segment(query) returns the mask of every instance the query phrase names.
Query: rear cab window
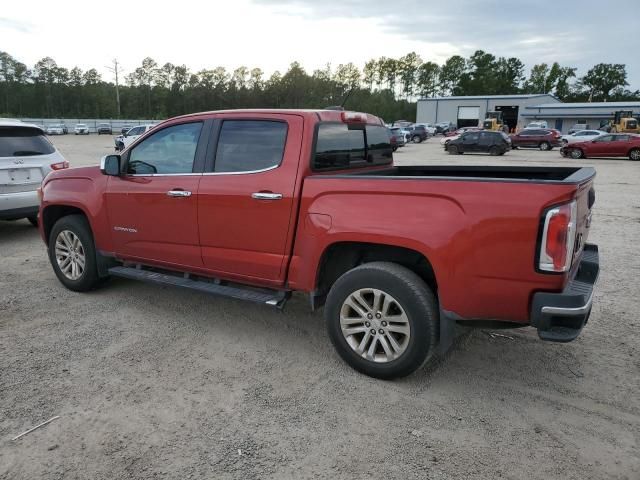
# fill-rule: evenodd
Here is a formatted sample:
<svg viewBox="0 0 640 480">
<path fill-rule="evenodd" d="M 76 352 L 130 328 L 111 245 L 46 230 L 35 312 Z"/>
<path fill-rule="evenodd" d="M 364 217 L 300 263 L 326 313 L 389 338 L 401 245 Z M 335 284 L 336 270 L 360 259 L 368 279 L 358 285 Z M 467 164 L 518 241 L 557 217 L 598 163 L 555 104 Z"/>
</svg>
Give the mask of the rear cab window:
<svg viewBox="0 0 640 480">
<path fill-rule="evenodd" d="M 10 157 L 31 156 L 46 155 L 54 153 L 55 149 L 41 131 L 35 128 L 15 127 L 0 127 L 0 157 Z"/>
<path fill-rule="evenodd" d="M 323 122 L 318 125 L 317 136 L 312 163 L 312 170 L 317 171 L 359 168 L 370 166 L 389 165 L 393 160 L 390 131 L 382 125 L 358 124 L 358 125 L 335 122 Z"/>
</svg>

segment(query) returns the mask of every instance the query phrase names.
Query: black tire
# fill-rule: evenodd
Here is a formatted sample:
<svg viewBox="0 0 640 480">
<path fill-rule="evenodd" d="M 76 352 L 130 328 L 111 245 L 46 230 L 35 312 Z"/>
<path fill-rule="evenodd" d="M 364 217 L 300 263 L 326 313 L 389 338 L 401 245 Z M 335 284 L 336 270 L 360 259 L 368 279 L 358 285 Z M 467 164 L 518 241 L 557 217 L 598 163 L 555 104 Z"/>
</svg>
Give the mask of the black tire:
<svg viewBox="0 0 640 480">
<path fill-rule="evenodd" d="M 68 289 L 79 292 L 83 292 L 91 290 L 97 287 L 101 282 L 98 272 L 94 240 L 90 226 L 86 218 L 82 215 L 70 215 L 60 218 L 54 225 L 49 236 L 49 244 L 48 249 L 50 262 L 56 275 L 62 284 Z M 79 278 L 75 280 L 68 278 L 61 270 L 56 258 L 55 247 L 57 236 L 64 230 L 70 231 L 78 237 L 84 250 L 85 260 L 85 267 L 83 272 Z"/>
<path fill-rule="evenodd" d="M 364 264 L 345 273 L 333 285 L 329 293 L 325 307 L 325 320 L 329 336 L 339 355 L 352 367 L 362 373 L 376 378 L 389 379 L 406 376 L 418 369 L 426 362 L 434 350 L 439 334 L 439 312 L 435 296 L 421 278 L 410 270 L 398 264 L 387 262 L 373 262 Z M 409 323 L 410 333 L 406 348 L 400 356 L 390 361 L 380 363 L 364 358 L 351 347 L 343 335 L 340 323 L 340 313 L 344 302 L 353 292 L 364 288 L 372 288 L 381 290 L 396 299 L 403 308 Z"/>
<path fill-rule="evenodd" d="M 575 148 L 570 150 L 569 155 L 572 159 L 579 159 L 584 158 L 584 154 L 582 150 L 578 148 Z"/>
<path fill-rule="evenodd" d="M 552 147 L 549 142 L 541 142 L 539 145 L 539 149 L 542 151 L 549 151 L 553 148 Z"/>
<path fill-rule="evenodd" d="M 499 150 L 498 147 L 494 146 L 492 146 L 489 150 L 489 155 L 493 156 L 497 156 L 499 154 Z"/>
<path fill-rule="evenodd" d="M 38 217 L 36 216 L 29 216 L 31 217 L 27 217 L 27 219 L 34 227 L 38 227 Z"/>
<path fill-rule="evenodd" d="M 629 159 L 635 161 L 639 161 L 640 159 L 640 149 L 634 148 L 636 149 L 632 149 L 629 153 Z"/>
<path fill-rule="evenodd" d="M 456 154 L 460 154 L 458 147 L 455 145 L 447 145 L 447 152 L 452 155 Z"/>
<path fill-rule="evenodd" d="M 414 135 L 412 138 L 412 142 L 415 143 L 421 143 L 422 141 L 422 137 L 418 135 Z"/>
<path fill-rule="evenodd" d="M 396 145 L 395 144 L 392 148 L 392 151 L 395 152 L 398 150 L 398 146 Z"/>
</svg>

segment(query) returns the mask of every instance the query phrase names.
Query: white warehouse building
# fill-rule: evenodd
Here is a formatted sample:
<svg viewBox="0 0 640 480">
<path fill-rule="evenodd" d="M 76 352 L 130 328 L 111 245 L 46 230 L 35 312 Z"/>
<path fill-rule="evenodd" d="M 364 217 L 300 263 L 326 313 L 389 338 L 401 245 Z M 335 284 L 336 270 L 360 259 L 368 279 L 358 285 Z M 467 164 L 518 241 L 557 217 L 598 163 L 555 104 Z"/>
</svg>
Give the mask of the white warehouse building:
<svg viewBox="0 0 640 480">
<path fill-rule="evenodd" d="M 553 96 L 548 94 L 525 95 L 467 96 L 442 97 L 419 99 L 417 106 L 417 123 L 428 123 L 451 122 L 458 127 L 469 126 L 479 126 L 488 111 L 502 111 L 504 120 L 512 130 L 521 129 L 530 122 L 545 120 L 549 128 L 554 128 L 565 133 L 574 125 L 586 123 L 591 128 L 599 128 L 602 121 L 611 120 L 615 111 L 631 111 L 634 116 L 640 116 L 640 102 L 604 102 L 582 103 L 563 103 Z"/>
</svg>

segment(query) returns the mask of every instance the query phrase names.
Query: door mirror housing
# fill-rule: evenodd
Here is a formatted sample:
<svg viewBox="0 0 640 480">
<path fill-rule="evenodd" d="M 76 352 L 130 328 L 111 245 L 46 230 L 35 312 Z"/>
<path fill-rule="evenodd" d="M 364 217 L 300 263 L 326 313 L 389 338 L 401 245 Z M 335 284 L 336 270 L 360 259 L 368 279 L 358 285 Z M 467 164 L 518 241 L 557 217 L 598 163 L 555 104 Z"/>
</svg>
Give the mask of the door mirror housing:
<svg viewBox="0 0 640 480">
<path fill-rule="evenodd" d="M 100 169 L 102 174 L 112 176 L 119 176 L 121 172 L 121 155 L 113 154 L 102 157 L 100 165 Z"/>
</svg>

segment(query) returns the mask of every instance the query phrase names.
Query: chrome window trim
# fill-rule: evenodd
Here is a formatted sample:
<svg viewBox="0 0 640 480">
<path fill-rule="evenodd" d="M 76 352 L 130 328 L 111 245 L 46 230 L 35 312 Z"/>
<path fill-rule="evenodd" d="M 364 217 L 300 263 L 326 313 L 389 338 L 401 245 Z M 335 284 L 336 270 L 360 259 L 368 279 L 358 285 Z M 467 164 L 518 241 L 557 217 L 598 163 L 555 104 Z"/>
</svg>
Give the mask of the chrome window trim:
<svg viewBox="0 0 640 480">
<path fill-rule="evenodd" d="M 204 175 L 201 173 L 168 173 L 164 174 L 125 174 L 126 177 L 147 177 L 154 176 L 158 177 L 173 176 L 199 176 Z"/>
<path fill-rule="evenodd" d="M 222 172 L 205 172 L 202 174 L 208 176 L 219 175 L 238 175 L 253 174 L 265 172 L 279 168 L 282 164 L 282 161 L 280 164 L 269 167 L 262 169 L 246 171 Z"/>
</svg>

